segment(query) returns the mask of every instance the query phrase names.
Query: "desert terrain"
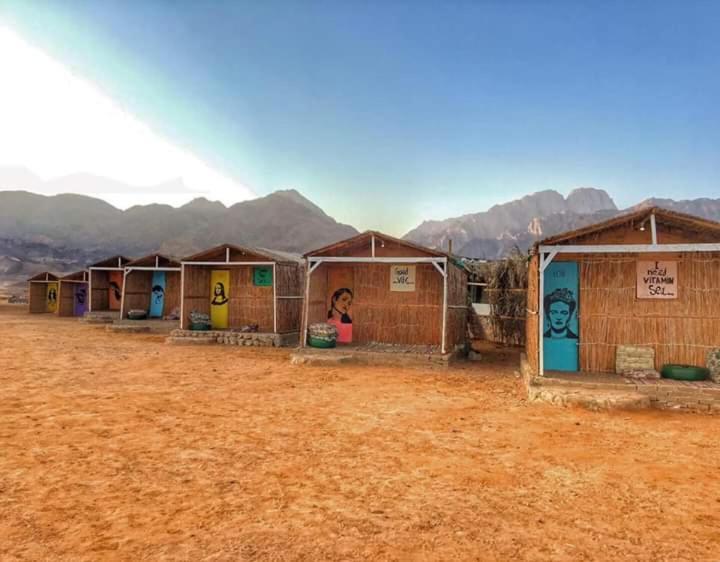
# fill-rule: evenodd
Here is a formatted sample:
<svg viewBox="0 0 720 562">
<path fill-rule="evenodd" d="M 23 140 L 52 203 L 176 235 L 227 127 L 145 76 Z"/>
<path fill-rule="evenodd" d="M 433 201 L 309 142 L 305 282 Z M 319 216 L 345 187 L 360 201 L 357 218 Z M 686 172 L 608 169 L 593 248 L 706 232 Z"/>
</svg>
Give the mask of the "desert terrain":
<svg viewBox="0 0 720 562">
<path fill-rule="evenodd" d="M 400 560 L 720 560 L 720 417 L 654 411 L 599 413 L 526 403 L 516 371 L 516 352 L 488 354 L 488 361 L 440 370 L 409 368 L 291 366 L 287 350 L 168 346 L 160 335 L 115 335 L 77 320 L 28 315 L 23 306 L 0 305 L 0 560 L 236 560 L 243 561 Z"/>
</svg>

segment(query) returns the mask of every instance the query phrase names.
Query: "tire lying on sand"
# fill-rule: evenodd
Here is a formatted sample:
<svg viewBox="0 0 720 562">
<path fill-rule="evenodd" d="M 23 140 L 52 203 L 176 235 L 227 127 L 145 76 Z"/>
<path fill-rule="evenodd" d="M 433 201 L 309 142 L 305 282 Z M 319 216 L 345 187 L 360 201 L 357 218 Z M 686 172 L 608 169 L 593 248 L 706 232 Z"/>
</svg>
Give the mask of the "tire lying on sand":
<svg viewBox="0 0 720 562">
<path fill-rule="evenodd" d="M 337 329 L 333 325 L 326 323 L 317 323 L 309 326 L 308 329 L 308 345 L 317 348 L 332 348 L 336 347 Z"/>
<path fill-rule="evenodd" d="M 143 310 L 133 309 L 135 310 L 130 310 L 128 313 L 128 319 L 133 320 L 143 320 L 147 318 L 147 312 Z"/>
<path fill-rule="evenodd" d="M 662 378 L 674 380 L 689 381 L 701 381 L 706 380 L 709 376 L 709 372 L 708 368 L 685 365 L 671 364 L 667 364 L 662 367 L 661 374 Z"/>
</svg>

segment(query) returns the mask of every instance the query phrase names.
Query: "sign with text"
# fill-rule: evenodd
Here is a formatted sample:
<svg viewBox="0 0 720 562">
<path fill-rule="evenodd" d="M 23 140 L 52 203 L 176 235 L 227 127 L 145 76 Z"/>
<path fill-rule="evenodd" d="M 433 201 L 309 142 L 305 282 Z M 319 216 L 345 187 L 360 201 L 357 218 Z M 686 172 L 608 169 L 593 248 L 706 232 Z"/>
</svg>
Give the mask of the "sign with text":
<svg viewBox="0 0 720 562">
<path fill-rule="evenodd" d="M 676 299 L 678 293 L 677 270 L 677 261 L 637 261 L 637 299 Z"/>
<path fill-rule="evenodd" d="M 416 265 L 392 265 L 390 271 L 390 290 L 398 292 L 410 292 L 415 291 L 416 269 Z"/>
</svg>

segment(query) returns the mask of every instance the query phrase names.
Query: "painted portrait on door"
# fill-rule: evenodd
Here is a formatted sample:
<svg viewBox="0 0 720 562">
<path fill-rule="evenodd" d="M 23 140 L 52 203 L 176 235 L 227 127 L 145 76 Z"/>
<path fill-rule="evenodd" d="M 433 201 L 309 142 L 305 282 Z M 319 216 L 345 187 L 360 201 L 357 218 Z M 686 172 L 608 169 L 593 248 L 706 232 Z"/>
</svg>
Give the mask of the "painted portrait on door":
<svg viewBox="0 0 720 562">
<path fill-rule="evenodd" d="M 211 275 L 210 314 L 211 326 L 215 329 L 227 329 L 229 326 L 229 309 L 230 287 L 230 271 L 226 270 L 212 270 Z"/>
<path fill-rule="evenodd" d="M 543 299 L 544 317 L 543 322 L 544 368 L 548 370 L 577 371 L 579 364 L 578 278 L 578 264 L 574 262 L 553 262 L 546 269 L 544 273 L 544 292 Z"/>
<path fill-rule="evenodd" d="M 336 328 L 338 332 L 337 343 L 352 343 L 352 304 L 354 296 L 352 290 L 347 287 L 341 287 L 333 292 L 330 299 L 328 314 L 328 323 L 333 324 Z"/>
<path fill-rule="evenodd" d="M 87 284 L 83 283 L 77 283 L 74 287 L 74 301 L 73 312 L 74 316 L 82 316 L 85 314 L 87 307 Z"/>
<path fill-rule="evenodd" d="M 46 308 L 47 312 L 54 313 L 57 311 L 58 301 L 58 283 L 50 283 L 47 285 L 46 300 Z"/>
<path fill-rule="evenodd" d="M 123 273 L 119 271 L 109 271 L 109 310 L 119 310 L 121 305 L 123 282 Z"/>
</svg>

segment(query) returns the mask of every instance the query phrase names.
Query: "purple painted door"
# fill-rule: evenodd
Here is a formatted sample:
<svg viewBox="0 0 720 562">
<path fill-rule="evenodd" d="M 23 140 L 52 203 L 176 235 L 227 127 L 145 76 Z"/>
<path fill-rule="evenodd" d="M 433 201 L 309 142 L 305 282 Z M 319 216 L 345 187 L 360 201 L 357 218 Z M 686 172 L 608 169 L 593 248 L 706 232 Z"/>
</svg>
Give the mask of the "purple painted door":
<svg viewBox="0 0 720 562">
<path fill-rule="evenodd" d="M 74 290 L 74 305 L 73 312 L 74 316 L 83 316 L 87 309 L 88 287 L 87 283 L 76 283 Z"/>
</svg>

